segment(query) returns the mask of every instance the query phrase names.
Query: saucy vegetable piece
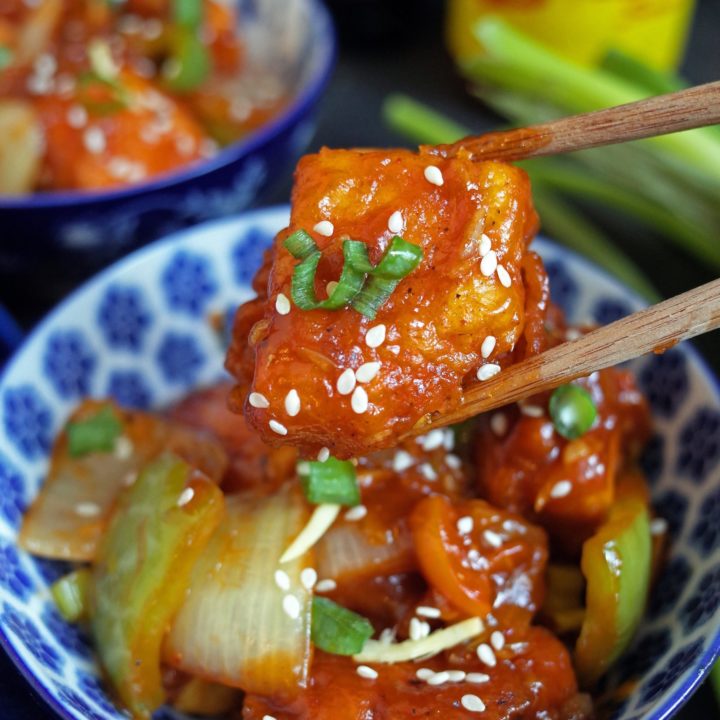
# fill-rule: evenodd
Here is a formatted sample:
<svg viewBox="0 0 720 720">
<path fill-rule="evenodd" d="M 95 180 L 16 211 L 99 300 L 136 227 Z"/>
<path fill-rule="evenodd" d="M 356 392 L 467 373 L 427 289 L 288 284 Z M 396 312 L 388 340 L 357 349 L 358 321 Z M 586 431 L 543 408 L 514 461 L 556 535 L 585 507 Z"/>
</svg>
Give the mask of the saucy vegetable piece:
<svg viewBox="0 0 720 720">
<path fill-rule="evenodd" d="M 115 502 L 121 490 L 134 480 L 145 465 L 164 452 L 174 452 L 218 484 L 227 468 L 227 456 L 218 442 L 208 434 L 190 429 L 152 414 L 121 409 L 110 401 L 86 400 L 74 412 L 54 444 L 48 476 L 41 491 L 25 515 L 19 538 L 20 545 L 30 552 L 44 557 L 78 561 L 93 560 Z"/>
<path fill-rule="evenodd" d="M 237 412 L 242 410 L 266 442 L 296 445 L 310 457 L 326 446 L 334 456 L 345 458 L 389 445 L 426 413 L 450 408 L 459 401 L 464 383 L 473 381 L 480 366 L 482 378 L 491 375 L 530 349 L 524 339 L 528 299 L 523 278 L 530 241 L 538 225 L 524 171 L 498 162 L 473 163 L 462 156 L 449 160 L 403 151 L 326 150 L 302 158 L 296 171 L 290 226 L 279 234 L 254 283 L 259 298 L 239 309 L 226 365 L 239 382 L 232 403 Z M 395 235 L 423 250 L 419 267 L 402 279 L 372 320 L 354 308 L 302 310 L 292 301 L 292 279 L 299 261 L 284 244 L 302 229 L 321 254 L 314 277 L 314 291 L 319 299 L 328 297 L 328 284 L 341 280 L 345 240 L 364 243 L 370 265 L 377 266 Z M 542 293 L 531 297 L 536 308 L 543 307 Z M 540 264 L 526 270 L 544 275 Z"/>
<path fill-rule="evenodd" d="M 99 548 L 93 571 L 91 594 L 91 627 L 101 661 L 115 692 L 136 718 L 148 718 L 166 699 L 161 677 L 161 646 L 167 627 L 185 599 L 193 566 L 222 517 L 224 501 L 221 491 L 206 477 L 174 455 L 164 455 L 143 470 L 134 484 L 122 493 Z"/>
<path fill-rule="evenodd" d="M 593 685 L 626 649 L 633 637 L 645 610 L 650 582 L 652 562 L 652 545 L 647 504 L 634 497 L 621 497 L 613 506 L 607 520 L 583 546 L 581 568 L 587 582 L 585 617 L 575 651 L 575 662 L 579 677 L 584 685 Z"/>
<path fill-rule="evenodd" d="M 482 617 L 504 606 L 513 606 L 526 610 L 526 623 L 540 607 L 544 592 L 544 574 L 548 555 L 546 535 L 542 529 L 532 526 L 521 517 L 495 508 L 483 500 L 473 499 L 454 504 L 443 495 L 432 495 L 416 505 L 410 518 L 416 554 L 423 574 L 432 587 L 442 594 L 453 606 L 467 615 Z"/>
<path fill-rule="evenodd" d="M 305 556 L 279 566 L 277 560 L 307 520 L 307 508 L 297 488 L 286 486 L 272 495 L 263 497 L 249 492 L 228 497 L 226 515 L 201 556 L 193 572 L 189 592 L 172 625 L 166 641 L 164 658 L 168 665 L 209 680 L 253 692 L 294 694 L 306 682 L 310 663 L 310 630 L 311 594 L 301 580 L 301 570 L 312 565 L 312 558 Z"/>
<path fill-rule="evenodd" d="M 497 653 L 497 665 L 491 668 L 481 662 L 473 651 L 462 657 L 450 653 L 425 661 L 373 667 L 378 677 L 362 678 L 352 660 L 316 652 L 309 688 L 291 703 L 277 697 L 246 696 L 242 716 L 244 720 L 262 720 L 267 715 L 282 720 L 312 718 L 316 720 L 400 720 L 420 718 L 466 719 L 474 715 L 468 712 L 468 707 L 479 707 L 466 696 L 473 695 L 485 708 L 480 717 L 496 720 L 572 717 L 562 709 L 577 700 L 577 687 L 568 652 L 562 644 L 543 628 L 533 628 L 518 639 L 519 653 L 507 646 Z M 430 684 L 427 680 L 432 674 L 459 668 L 465 677 L 461 681 Z M 575 718 L 590 717 L 589 711 L 586 715 L 576 714 Z"/>
</svg>

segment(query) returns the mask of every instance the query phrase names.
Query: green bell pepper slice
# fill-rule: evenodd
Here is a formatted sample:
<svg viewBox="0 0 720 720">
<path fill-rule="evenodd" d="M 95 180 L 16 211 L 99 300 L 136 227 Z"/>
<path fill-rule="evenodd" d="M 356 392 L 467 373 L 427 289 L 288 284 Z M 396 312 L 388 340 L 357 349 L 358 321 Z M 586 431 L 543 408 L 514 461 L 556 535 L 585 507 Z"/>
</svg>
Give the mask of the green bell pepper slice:
<svg viewBox="0 0 720 720">
<path fill-rule="evenodd" d="M 146 467 L 133 485 L 122 494 L 101 543 L 93 570 L 90 604 L 91 627 L 102 664 L 119 698 L 136 718 L 148 718 L 166 699 L 161 676 L 161 644 L 172 619 L 185 599 L 193 566 L 222 517 L 224 505 L 222 492 L 205 476 L 174 455 L 165 454 Z"/>
<path fill-rule="evenodd" d="M 581 568 L 586 580 L 586 614 L 575 649 L 575 664 L 581 684 L 587 687 L 595 683 L 626 649 L 632 639 L 644 613 L 650 584 L 652 561 L 652 544 L 649 512 L 646 504 L 634 497 L 623 497 L 614 504 L 607 520 L 592 537 L 583 544 Z"/>
</svg>

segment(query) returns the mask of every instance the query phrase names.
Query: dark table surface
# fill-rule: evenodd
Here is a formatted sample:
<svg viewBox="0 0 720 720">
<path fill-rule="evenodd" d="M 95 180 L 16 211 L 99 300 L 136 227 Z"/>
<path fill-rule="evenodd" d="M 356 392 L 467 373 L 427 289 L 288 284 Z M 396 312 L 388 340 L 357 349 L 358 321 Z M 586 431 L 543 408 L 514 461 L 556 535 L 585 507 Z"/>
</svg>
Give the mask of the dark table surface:
<svg viewBox="0 0 720 720">
<path fill-rule="evenodd" d="M 380 116 L 380 107 L 385 96 L 392 92 L 404 92 L 437 108 L 468 126 L 480 131 L 493 128 L 499 120 L 470 97 L 445 51 L 439 29 L 442 21 L 442 3 L 438 0 L 334 0 L 331 5 L 339 26 L 341 42 L 337 68 L 323 102 L 318 129 L 311 150 L 324 145 L 334 147 L 407 145 L 406 141 L 385 127 Z M 642 245 L 623 235 L 622 224 L 611 220 L 610 229 L 664 296 L 674 295 L 713 278 L 703 267 L 683 254 L 659 243 L 653 245 L 652 258 L 643 255 Z M 700 0 L 683 72 L 692 82 L 706 82 L 720 77 L 720 1 Z M 5 720 L 51 720 L 55 717 L 0 650 L 0 719 Z M 720 710 L 706 684 L 677 715 L 678 720 L 707 720 L 720 717 Z M 696 344 L 715 371 L 720 374 L 720 333 L 716 332 L 697 340 Z M 289 175 L 267 199 L 267 203 L 287 203 L 291 182 Z M 2 297 L 11 309 L 23 307 L 23 297 Z M 27 327 L 40 317 L 27 317 L 20 312 L 21 319 Z"/>
</svg>

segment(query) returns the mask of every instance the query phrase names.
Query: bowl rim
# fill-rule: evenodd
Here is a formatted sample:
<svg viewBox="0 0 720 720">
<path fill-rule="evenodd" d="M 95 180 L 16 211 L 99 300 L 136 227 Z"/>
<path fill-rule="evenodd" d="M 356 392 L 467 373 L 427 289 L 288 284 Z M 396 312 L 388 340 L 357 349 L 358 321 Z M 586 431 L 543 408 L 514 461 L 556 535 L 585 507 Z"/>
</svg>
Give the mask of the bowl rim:
<svg viewBox="0 0 720 720">
<path fill-rule="evenodd" d="M 174 232 L 146 246 L 139 248 L 107 267 L 78 286 L 44 316 L 25 337 L 0 372 L 0 388 L 4 385 L 6 376 L 14 363 L 18 361 L 26 346 L 32 342 L 65 311 L 66 306 L 91 289 L 103 285 L 116 273 L 143 262 L 147 255 L 166 253 L 176 248 L 177 241 L 201 232 L 232 225 L 243 219 L 248 224 L 260 221 L 267 216 L 282 215 L 289 218 L 290 206 L 286 204 L 278 204 L 245 211 L 235 215 L 206 222 Z M 708 676 L 714 663 L 720 656 L 720 624 L 709 646 L 703 655 L 695 662 L 694 671 L 679 688 L 644 720 L 666 720 L 674 715 L 688 700 Z M 17 653 L 4 628 L 0 625 L 0 649 L 4 650 L 35 692 L 64 720 L 75 720 L 64 705 L 45 687 Z M 577 253 L 539 234 L 535 239 L 547 244 L 562 257 L 567 257 L 588 272 L 602 275 L 635 302 L 647 305 L 647 301 L 605 270 Z M 714 390 L 716 398 L 720 403 L 720 381 L 696 347 L 691 342 L 685 341 L 682 349 L 694 362 L 696 369 Z"/>
<path fill-rule="evenodd" d="M 310 77 L 294 96 L 291 103 L 276 116 L 243 139 L 222 148 L 214 157 L 194 162 L 177 171 L 170 171 L 143 182 L 105 190 L 63 190 L 40 193 L 36 192 L 16 197 L 0 195 L 0 211 L 13 211 L 39 209 L 61 209 L 69 207 L 92 206 L 100 203 L 124 200 L 136 196 L 172 189 L 187 182 L 191 182 L 220 169 L 231 165 L 270 143 L 274 138 L 295 124 L 319 99 L 333 71 L 338 51 L 337 33 L 331 14 L 322 0 L 306 0 L 309 4 L 315 33 L 324 41 L 313 43 L 313 53 L 318 59 L 314 74 Z"/>
</svg>

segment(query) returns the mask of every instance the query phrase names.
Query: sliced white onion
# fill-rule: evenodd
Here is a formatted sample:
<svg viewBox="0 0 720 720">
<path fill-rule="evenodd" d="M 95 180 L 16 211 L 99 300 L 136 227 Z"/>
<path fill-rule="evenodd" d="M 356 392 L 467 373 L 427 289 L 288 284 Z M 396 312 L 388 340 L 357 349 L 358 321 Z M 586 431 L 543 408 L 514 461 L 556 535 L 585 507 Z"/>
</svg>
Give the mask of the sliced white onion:
<svg viewBox="0 0 720 720">
<path fill-rule="evenodd" d="M 141 468 L 164 451 L 174 452 L 194 467 L 201 469 L 213 482 L 219 482 L 227 466 L 227 457 L 219 442 L 207 435 L 146 413 L 115 410 L 122 425 L 121 442 L 115 446 L 123 452 L 90 453 L 80 457 L 71 457 L 68 451 L 66 432 L 61 433 L 54 446 L 48 477 L 40 493 L 25 516 L 19 539 L 20 545 L 30 553 L 49 558 L 83 562 L 94 560 L 98 542 L 102 535 L 119 491 L 133 482 Z M 88 419 L 107 403 L 87 400 L 74 413 L 71 420 Z"/>
<path fill-rule="evenodd" d="M 226 504 L 226 518 L 211 540 L 194 571 L 187 600 L 176 617 L 166 642 L 165 662 L 181 670 L 211 681 L 241 688 L 247 692 L 266 694 L 292 692 L 305 683 L 310 659 L 310 636 L 311 594 L 301 582 L 301 570 L 312 563 L 301 557 L 282 566 L 290 581 L 289 589 L 283 591 L 275 582 L 275 572 L 282 551 L 305 524 L 307 512 L 305 503 L 295 491 L 286 488 L 274 495 L 262 498 L 240 495 L 229 497 Z"/>
<path fill-rule="evenodd" d="M 331 528 L 316 545 L 316 566 L 319 577 L 332 579 L 339 582 L 366 575 L 389 574 L 408 571 L 414 568 L 414 558 L 412 540 L 410 533 L 401 531 L 390 541 L 379 544 L 371 543 L 361 528 L 343 523 Z"/>
</svg>

